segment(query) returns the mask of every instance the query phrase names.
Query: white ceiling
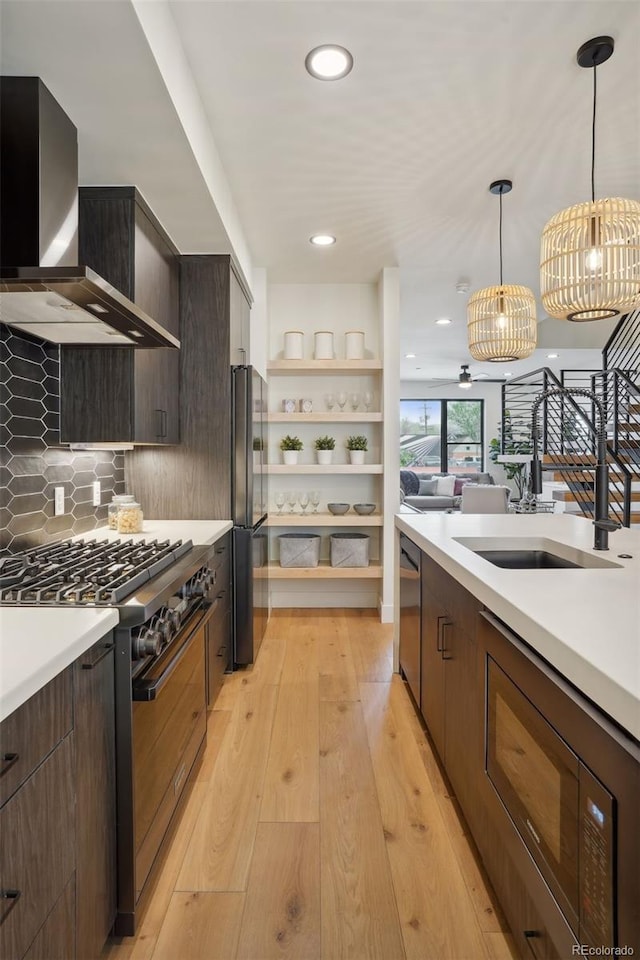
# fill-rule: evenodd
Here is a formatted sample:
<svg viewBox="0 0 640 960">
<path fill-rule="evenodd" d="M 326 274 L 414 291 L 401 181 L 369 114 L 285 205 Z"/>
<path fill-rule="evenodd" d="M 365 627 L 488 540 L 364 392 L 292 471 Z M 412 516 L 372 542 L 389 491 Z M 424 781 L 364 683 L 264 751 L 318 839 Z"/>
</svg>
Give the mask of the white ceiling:
<svg viewBox="0 0 640 960">
<path fill-rule="evenodd" d="M 455 282 L 464 277 L 473 290 L 498 280 L 498 200 L 487 192 L 491 180 L 508 176 L 515 190 L 504 199 L 505 281 L 527 284 L 538 294 L 538 240 L 545 221 L 556 211 L 589 196 L 591 74 L 575 65 L 575 51 L 589 37 L 608 33 L 616 39 L 615 56 L 598 71 L 597 194 L 640 199 L 640 69 L 637 55 L 640 4 L 610 0 L 475 0 L 381 0 L 228 0 L 169 0 L 170 11 L 225 172 L 254 266 L 266 266 L 270 280 L 281 282 L 358 282 L 372 280 L 385 265 L 401 268 L 401 350 L 419 355 L 402 363 L 402 377 L 454 376 L 467 357 L 465 327 L 466 296 L 455 294 Z M 129 0 L 80 0 L 76 2 L 2 0 L 2 72 L 40 74 L 79 128 L 81 182 L 136 182 L 184 252 L 229 250 L 229 241 L 202 170 Z M 512 365 L 514 375 L 546 362 L 546 353 L 560 351 L 560 366 L 593 366 L 612 325 L 572 325 L 546 320 L 540 324 L 540 349 L 531 360 Z M 341 43 L 353 52 L 355 67 L 345 80 L 330 83 L 314 80 L 303 70 L 307 50 L 323 42 Z M 332 232 L 339 240 L 333 249 L 313 249 L 307 239 L 314 232 Z M 446 315 L 454 321 L 450 327 L 434 327 L 435 318 Z M 498 371 L 471 363 L 471 373 Z"/>
</svg>

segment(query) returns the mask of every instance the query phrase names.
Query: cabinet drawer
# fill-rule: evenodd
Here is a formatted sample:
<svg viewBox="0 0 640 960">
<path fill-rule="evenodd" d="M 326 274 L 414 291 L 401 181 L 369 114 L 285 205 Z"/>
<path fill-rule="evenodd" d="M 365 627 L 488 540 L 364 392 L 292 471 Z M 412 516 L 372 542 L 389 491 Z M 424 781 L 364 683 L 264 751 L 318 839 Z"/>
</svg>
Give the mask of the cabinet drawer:
<svg viewBox="0 0 640 960">
<path fill-rule="evenodd" d="M 67 885 L 35 938 L 23 960 L 70 960 L 75 954 L 75 880 L 73 877 Z M 78 953 L 79 960 L 88 960 L 88 956 L 83 953 Z"/>
<path fill-rule="evenodd" d="M 67 669 L 52 680 L 4 720 L 0 726 L 0 757 L 1 761 L 0 784 L 0 806 L 4 804 L 70 730 L 72 725 L 71 669 Z"/>
<path fill-rule="evenodd" d="M 231 654 L 231 606 L 227 599 L 227 603 L 220 601 L 215 613 L 207 625 L 206 630 L 206 662 L 207 684 L 207 706 L 212 709 L 223 682 L 224 675 L 229 665 Z"/>
<path fill-rule="evenodd" d="M 16 894 L 9 900 L 4 898 L 0 901 L 3 919 L 0 924 L 0 958 L 22 958 L 70 879 L 74 869 L 75 849 L 74 845 L 75 811 L 73 783 L 75 770 L 73 733 L 65 738 L 55 750 L 4 806 L 0 813 L 0 836 L 2 840 L 2 889 Z"/>
<path fill-rule="evenodd" d="M 438 600 L 458 627 L 465 632 L 470 639 L 476 639 L 478 613 L 482 607 L 481 603 L 437 563 L 423 552 L 422 557 L 422 574 L 425 585 Z"/>
</svg>

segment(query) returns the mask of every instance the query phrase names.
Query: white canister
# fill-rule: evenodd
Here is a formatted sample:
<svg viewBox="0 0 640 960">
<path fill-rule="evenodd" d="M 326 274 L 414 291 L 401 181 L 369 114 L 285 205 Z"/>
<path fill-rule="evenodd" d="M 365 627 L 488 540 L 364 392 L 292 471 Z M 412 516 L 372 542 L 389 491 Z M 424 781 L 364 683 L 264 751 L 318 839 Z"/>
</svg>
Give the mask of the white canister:
<svg viewBox="0 0 640 960">
<path fill-rule="evenodd" d="M 303 331 L 292 330 L 284 332 L 284 359 L 291 360 L 299 360 L 303 359 Z"/>
<path fill-rule="evenodd" d="M 353 330 L 345 332 L 345 358 L 348 360 L 358 360 L 364 358 L 364 331 Z"/>
<path fill-rule="evenodd" d="M 317 360 L 330 360 L 334 359 L 333 332 L 329 331 L 316 331 L 314 334 L 314 358 Z"/>
</svg>

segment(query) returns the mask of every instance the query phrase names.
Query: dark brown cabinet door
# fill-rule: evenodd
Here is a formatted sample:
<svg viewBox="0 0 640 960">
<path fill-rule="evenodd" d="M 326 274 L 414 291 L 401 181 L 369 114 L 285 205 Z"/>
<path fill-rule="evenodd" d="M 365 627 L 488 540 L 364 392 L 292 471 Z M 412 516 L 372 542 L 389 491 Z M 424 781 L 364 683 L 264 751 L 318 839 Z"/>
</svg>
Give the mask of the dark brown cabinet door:
<svg viewBox="0 0 640 960">
<path fill-rule="evenodd" d="M 165 347 L 151 350 L 71 348 L 61 348 L 61 442 L 132 442 L 156 444 L 174 444 L 179 442 L 179 352 Z M 89 266 L 173 334 L 179 337 L 179 270 L 177 252 L 134 187 L 82 187 L 80 191 L 79 216 L 79 254 L 81 263 Z"/>
<path fill-rule="evenodd" d="M 116 858 L 114 660 L 113 642 L 110 634 L 86 652 L 74 665 L 77 808 L 76 825 L 77 955 L 80 960 L 91 960 L 99 955 L 112 927 L 116 911 Z"/>
<path fill-rule="evenodd" d="M 434 597 L 425 580 L 425 569 L 423 565 L 422 602 L 421 620 L 422 624 L 421 679 L 421 712 L 438 753 L 444 763 L 445 755 L 445 663 L 442 644 L 445 631 L 444 624 L 448 622 L 448 615 L 441 603 Z"/>
<path fill-rule="evenodd" d="M 74 796 L 74 734 L 70 732 L 0 811 L 0 839 L 2 849 L 0 885 L 2 889 L 0 935 L 0 958 L 22 958 L 72 876 L 74 868 L 75 807 Z"/>
<path fill-rule="evenodd" d="M 478 778 L 482 771 L 482 734 L 481 709 L 477 696 L 477 645 L 461 627 L 454 612 L 451 627 L 445 629 L 446 680 L 445 685 L 445 765 L 455 793 L 462 806 L 473 814 L 474 805 L 473 800 Z"/>
<path fill-rule="evenodd" d="M 85 960 L 84 956 L 75 950 L 75 932 L 74 928 L 75 910 L 75 878 L 72 878 L 54 906 L 29 949 L 23 960 L 71 960 L 74 956 L 81 960 Z"/>
</svg>

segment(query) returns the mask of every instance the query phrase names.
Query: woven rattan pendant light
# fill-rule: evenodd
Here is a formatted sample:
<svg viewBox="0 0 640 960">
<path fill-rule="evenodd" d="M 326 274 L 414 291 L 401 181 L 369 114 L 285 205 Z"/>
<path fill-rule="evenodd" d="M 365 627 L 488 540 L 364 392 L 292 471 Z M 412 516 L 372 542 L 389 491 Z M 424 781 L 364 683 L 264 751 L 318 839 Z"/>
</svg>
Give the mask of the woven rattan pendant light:
<svg viewBox="0 0 640 960">
<path fill-rule="evenodd" d="M 546 225 L 542 233 L 540 273 L 542 305 L 549 316 L 572 321 L 588 321 L 611 318 L 640 306 L 640 202 L 618 198 L 595 200 L 595 153 L 596 85 L 597 66 L 609 59 L 614 51 L 614 40 L 610 37 L 598 37 L 582 45 L 577 54 L 578 65 L 593 70 L 592 151 L 591 158 L 591 201 L 579 203 L 556 214 Z"/>
<path fill-rule="evenodd" d="M 500 284 L 477 291 L 469 298 L 467 327 L 469 351 L 473 358 L 481 361 L 504 362 L 527 358 L 535 350 L 537 332 L 535 299 L 531 289 L 520 285 L 503 285 L 502 222 L 502 195 L 511 191 L 513 182 L 504 179 L 492 182 L 489 191 L 499 196 L 500 210 L 499 244 L 500 248 Z"/>
</svg>

